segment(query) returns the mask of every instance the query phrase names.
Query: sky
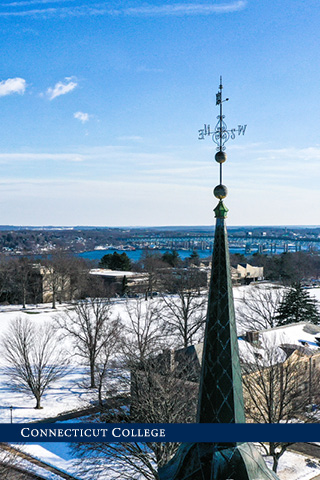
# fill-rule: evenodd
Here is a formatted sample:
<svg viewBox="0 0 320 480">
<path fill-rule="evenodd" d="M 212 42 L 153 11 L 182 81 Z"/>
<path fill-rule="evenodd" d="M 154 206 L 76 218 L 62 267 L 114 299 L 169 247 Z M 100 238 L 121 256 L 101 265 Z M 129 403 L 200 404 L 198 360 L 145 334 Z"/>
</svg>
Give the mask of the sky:
<svg viewBox="0 0 320 480">
<path fill-rule="evenodd" d="M 2 0 L 0 9 L 0 224 L 19 225 L 82 225 L 115 226 L 210 225 L 214 223 L 213 209 L 217 202 L 212 193 L 219 180 L 219 167 L 214 158 L 216 146 L 210 137 L 198 141 L 198 130 L 208 123 L 214 129 L 219 111 L 214 101 L 222 75 L 223 79 L 223 95 L 230 100 L 224 103 L 225 120 L 229 129 L 246 124 L 246 132 L 226 142 L 228 160 L 224 165 L 223 181 L 229 192 L 224 204 L 229 208 L 228 225 L 318 225 L 320 201 L 320 87 L 320 2 L 316 0 L 206 0 L 199 1 L 131 0 Z"/>
</svg>

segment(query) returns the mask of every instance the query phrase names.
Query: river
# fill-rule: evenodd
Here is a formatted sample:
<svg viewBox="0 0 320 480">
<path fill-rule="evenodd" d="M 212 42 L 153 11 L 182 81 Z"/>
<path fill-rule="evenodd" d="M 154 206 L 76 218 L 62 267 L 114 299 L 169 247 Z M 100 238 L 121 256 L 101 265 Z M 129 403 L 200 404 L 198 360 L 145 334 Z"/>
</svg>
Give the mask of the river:
<svg viewBox="0 0 320 480">
<path fill-rule="evenodd" d="M 112 254 L 116 252 L 120 254 L 125 252 L 131 260 L 135 262 L 139 260 L 144 250 L 141 249 L 131 250 L 105 249 L 107 250 L 98 250 L 83 252 L 77 255 L 86 259 L 99 261 L 104 255 L 108 254 Z M 191 255 L 192 251 L 186 250 L 177 250 L 177 251 L 182 261 Z M 211 250 L 196 250 L 200 258 L 205 258 L 211 255 Z M 151 253 L 160 253 L 161 255 L 170 250 L 166 249 L 158 249 L 154 250 L 147 250 Z M 244 248 L 231 248 L 229 253 L 244 253 Z"/>
</svg>

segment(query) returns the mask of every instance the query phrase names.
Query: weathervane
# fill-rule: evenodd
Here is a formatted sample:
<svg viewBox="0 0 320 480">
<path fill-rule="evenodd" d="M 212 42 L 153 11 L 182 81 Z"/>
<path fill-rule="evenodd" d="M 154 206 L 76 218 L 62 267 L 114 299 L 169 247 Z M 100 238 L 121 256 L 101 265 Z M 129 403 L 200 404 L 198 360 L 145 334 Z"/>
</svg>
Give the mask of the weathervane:
<svg viewBox="0 0 320 480">
<path fill-rule="evenodd" d="M 217 186 L 214 191 L 214 195 L 221 200 L 227 196 L 227 188 L 222 183 L 222 164 L 226 161 L 227 157 L 225 151 L 226 149 L 225 144 L 230 138 L 234 139 L 236 135 L 236 131 L 240 135 L 244 135 L 246 130 L 247 125 L 238 125 L 238 128 L 234 128 L 230 130 L 227 129 L 227 125 L 224 121 L 225 116 L 223 115 L 222 108 L 223 103 L 229 100 L 229 98 L 222 100 L 222 91 L 223 87 L 222 82 L 222 76 L 220 76 L 220 81 L 219 90 L 216 96 L 216 105 L 219 105 L 220 109 L 220 113 L 217 117 L 218 121 L 213 132 L 211 130 L 209 125 L 205 124 L 203 129 L 198 130 L 199 134 L 198 140 L 202 140 L 207 136 L 212 136 L 212 141 L 217 144 L 215 159 L 220 165 L 220 185 Z"/>
<path fill-rule="evenodd" d="M 213 143 L 216 143 L 218 151 L 225 151 L 225 144 L 230 138 L 234 140 L 236 133 L 244 135 L 246 130 L 247 125 L 238 125 L 238 128 L 233 128 L 230 130 L 227 129 L 227 126 L 224 120 L 225 117 L 222 112 L 222 104 L 230 99 L 228 98 L 222 100 L 222 91 L 223 87 L 222 82 L 222 78 L 220 75 L 220 80 L 219 91 L 216 95 L 216 105 L 220 105 L 220 113 L 217 117 L 218 121 L 215 127 L 215 131 L 211 131 L 210 125 L 205 124 L 203 129 L 198 130 L 199 135 L 198 139 L 201 140 L 205 138 L 205 136 L 212 136 Z"/>
</svg>

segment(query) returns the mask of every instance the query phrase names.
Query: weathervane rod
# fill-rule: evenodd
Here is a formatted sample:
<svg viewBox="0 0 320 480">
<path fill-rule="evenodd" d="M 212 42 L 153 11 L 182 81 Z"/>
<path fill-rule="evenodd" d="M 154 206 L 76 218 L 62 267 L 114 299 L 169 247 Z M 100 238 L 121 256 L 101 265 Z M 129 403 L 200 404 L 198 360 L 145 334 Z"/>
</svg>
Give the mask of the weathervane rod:
<svg viewBox="0 0 320 480">
<path fill-rule="evenodd" d="M 219 137 L 220 142 L 219 143 L 219 148 L 221 152 L 222 150 L 222 145 L 223 125 L 223 117 L 222 98 L 222 91 L 223 87 L 222 82 L 222 76 L 220 76 L 219 94 L 220 108 L 220 129 L 219 127 L 220 132 Z M 220 185 L 222 185 L 222 165 L 224 164 L 220 163 Z"/>
<path fill-rule="evenodd" d="M 219 88 L 218 101 L 220 105 L 220 114 L 219 118 L 220 122 L 220 132 L 219 136 L 220 142 L 219 146 L 220 152 L 222 149 L 222 137 L 223 127 L 222 122 L 223 118 L 222 101 L 222 91 L 223 87 L 222 82 L 222 76 L 220 76 L 220 83 Z"/>
</svg>

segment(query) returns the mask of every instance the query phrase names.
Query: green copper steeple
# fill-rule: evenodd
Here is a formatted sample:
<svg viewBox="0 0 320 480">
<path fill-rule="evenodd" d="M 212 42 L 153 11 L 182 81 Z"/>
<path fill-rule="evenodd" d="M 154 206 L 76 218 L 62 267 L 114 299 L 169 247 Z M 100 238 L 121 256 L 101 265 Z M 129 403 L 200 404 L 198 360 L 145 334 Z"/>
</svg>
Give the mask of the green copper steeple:
<svg viewBox="0 0 320 480">
<path fill-rule="evenodd" d="M 228 241 L 225 220 L 227 210 L 221 199 L 215 209 L 216 221 L 211 277 L 209 291 L 206 329 L 202 361 L 202 371 L 200 385 L 197 422 L 202 423 L 245 423 L 240 365 L 236 330 L 228 245 Z"/>
<path fill-rule="evenodd" d="M 245 423 L 241 376 L 231 278 L 227 232 L 225 222 L 228 210 L 222 201 L 227 195 L 227 188 L 222 183 L 222 165 L 226 160 L 224 143 L 230 137 L 222 113 L 222 80 L 220 85 L 216 103 L 220 109 L 219 120 L 212 137 L 219 147 L 215 157 L 220 166 L 220 184 L 215 187 L 213 195 L 220 200 L 215 209 L 216 222 L 208 303 L 207 317 L 202 362 L 197 419 L 197 423 Z M 229 443 L 188 443 L 182 444 L 173 459 L 158 472 L 160 480 L 275 480 L 277 476 L 267 468 L 261 456 L 252 444 L 231 442 Z M 205 126 L 205 134 L 210 130 Z"/>
</svg>

